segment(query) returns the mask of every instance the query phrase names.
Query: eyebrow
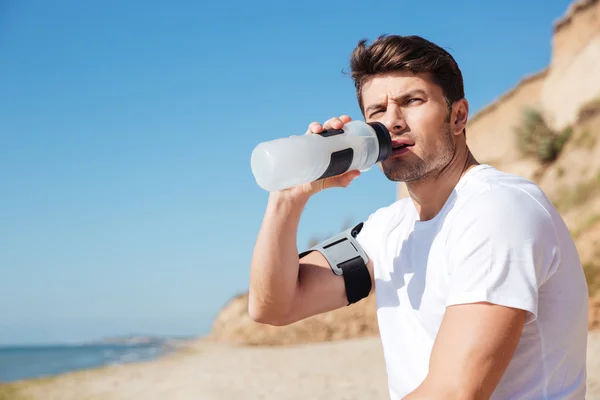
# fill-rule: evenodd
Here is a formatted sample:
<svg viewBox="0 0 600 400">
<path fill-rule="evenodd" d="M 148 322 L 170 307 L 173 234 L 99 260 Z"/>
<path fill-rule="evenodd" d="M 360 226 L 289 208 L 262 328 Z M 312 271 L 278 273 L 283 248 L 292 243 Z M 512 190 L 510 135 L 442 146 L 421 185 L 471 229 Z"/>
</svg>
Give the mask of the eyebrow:
<svg viewBox="0 0 600 400">
<path fill-rule="evenodd" d="M 399 96 L 391 98 L 394 100 L 402 102 L 402 100 L 406 100 L 408 98 L 413 96 L 418 95 L 426 96 L 426 92 L 424 90 L 420 89 L 416 89 L 405 93 Z M 381 108 L 387 103 L 383 102 L 378 102 L 380 103 L 373 104 L 366 108 L 365 113 L 368 113 L 373 110 Z"/>
</svg>

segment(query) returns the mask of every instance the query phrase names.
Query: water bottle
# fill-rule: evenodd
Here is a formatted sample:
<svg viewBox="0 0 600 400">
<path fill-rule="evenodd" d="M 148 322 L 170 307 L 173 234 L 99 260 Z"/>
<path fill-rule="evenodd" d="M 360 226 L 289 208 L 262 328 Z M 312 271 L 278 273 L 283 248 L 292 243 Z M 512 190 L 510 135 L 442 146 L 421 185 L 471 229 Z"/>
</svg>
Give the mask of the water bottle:
<svg viewBox="0 0 600 400">
<path fill-rule="evenodd" d="M 261 143 L 253 150 L 251 158 L 251 166 L 253 174 L 258 185 L 265 190 L 271 192 L 278 191 L 302 184 L 341 174 L 350 170 L 367 171 L 375 164 L 388 158 L 392 151 L 392 143 L 388 129 L 382 124 L 378 122 L 364 122 L 357 120 L 346 123 L 342 129 L 330 129 L 317 134 L 307 134 L 278 139 Z"/>
</svg>

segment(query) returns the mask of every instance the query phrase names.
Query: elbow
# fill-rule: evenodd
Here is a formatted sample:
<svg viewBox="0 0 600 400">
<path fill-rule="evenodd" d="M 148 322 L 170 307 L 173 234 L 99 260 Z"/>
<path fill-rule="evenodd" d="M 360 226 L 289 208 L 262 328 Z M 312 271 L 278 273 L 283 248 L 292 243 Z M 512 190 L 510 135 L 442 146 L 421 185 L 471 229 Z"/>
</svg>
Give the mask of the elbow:
<svg viewBox="0 0 600 400">
<path fill-rule="evenodd" d="M 253 311 L 254 310 L 249 309 L 249 313 L 252 320 L 257 323 L 265 325 L 275 326 L 279 327 L 283 326 L 288 325 L 283 319 L 275 317 L 266 313 Z"/>
<path fill-rule="evenodd" d="M 253 305 L 249 301 L 248 312 L 250 317 L 254 322 L 262 324 L 271 325 L 275 325 L 276 327 L 276 322 L 272 315 L 263 308 L 257 305 Z"/>
<path fill-rule="evenodd" d="M 248 312 L 250 317 L 254 322 L 267 325 L 276 326 L 283 326 L 288 325 L 292 322 L 287 317 L 288 313 L 277 309 L 277 308 L 269 306 L 263 302 L 260 301 L 252 296 L 249 296 L 248 307 Z"/>
</svg>

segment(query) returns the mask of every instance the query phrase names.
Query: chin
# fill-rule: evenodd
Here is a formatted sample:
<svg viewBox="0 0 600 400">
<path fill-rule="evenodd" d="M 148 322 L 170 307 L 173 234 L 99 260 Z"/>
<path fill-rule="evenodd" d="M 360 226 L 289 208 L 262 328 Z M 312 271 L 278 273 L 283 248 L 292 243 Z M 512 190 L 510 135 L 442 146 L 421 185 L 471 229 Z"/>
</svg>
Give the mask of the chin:
<svg viewBox="0 0 600 400">
<path fill-rule="evenodd" d="M 423 167 L 420 163 L 410 162 L 405 162 L 402 160 L 398 160 L 388 160 L 389 163 L 384 163 L 382 166 L 382 170 L 387 179 L 394 182 L 408 182 L 417 181 L 427 174 L 426 173 Z"/>
<path fill-rule="evenodd" d="M 394 168 L 396 169 L 388 170 L 383 170 L 384 174 L 388 180 L 395 182 L 409 182 L 418 179 L 413 176 L 405 170 L 398 168 Z"/>
</svg>

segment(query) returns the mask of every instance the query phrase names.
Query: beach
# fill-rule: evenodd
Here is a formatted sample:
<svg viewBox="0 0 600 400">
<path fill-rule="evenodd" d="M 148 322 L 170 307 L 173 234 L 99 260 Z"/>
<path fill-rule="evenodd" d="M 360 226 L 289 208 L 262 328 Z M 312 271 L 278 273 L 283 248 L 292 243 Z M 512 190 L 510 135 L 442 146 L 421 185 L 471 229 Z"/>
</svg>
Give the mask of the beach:
<svg viewBox="0 0 600 400">
<path fill-rule="evenodd" d="M 368 399 L 389 399 L 381 344 L 377 337 L 364 338 L 331 342 L 273 347 L 259 346 L 240 346 L 213 342 L 201 339 L 178 351 L 156 360 L 70 373 L 51 378 L 23 381 L 12 384 L 0 386 L 0 399 L 91 400 L 135 400 L 171 399 L 176 400 L 199 399 L 205 400 L 230 399 L 312 399 L 335 400 Z M 588 399 L 600 399 L 600 332 L 594 331 L 589 333 L 588 354 Z"/>
</svg>

